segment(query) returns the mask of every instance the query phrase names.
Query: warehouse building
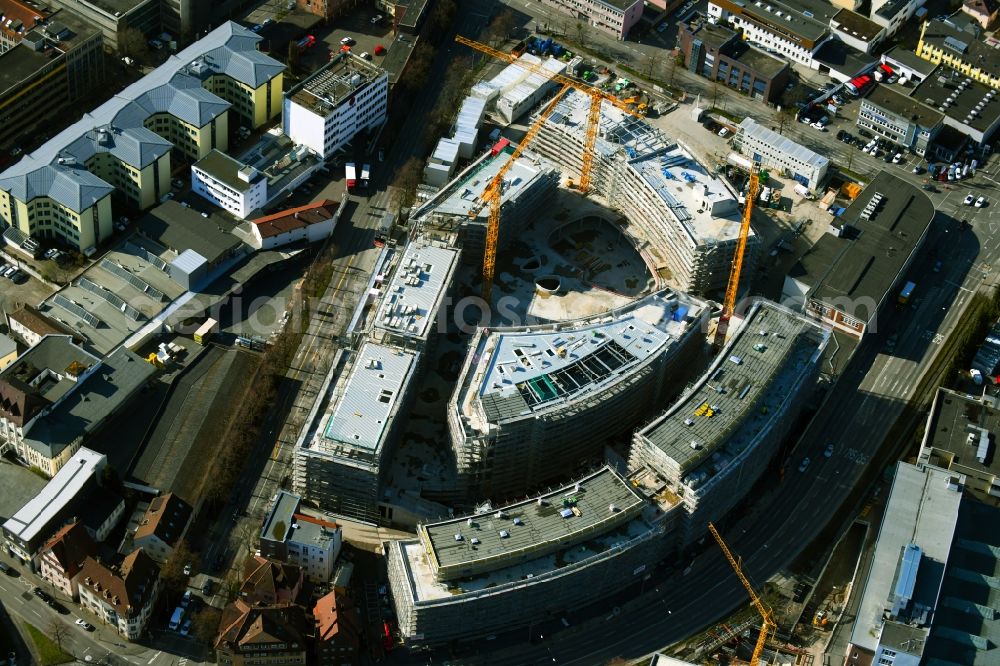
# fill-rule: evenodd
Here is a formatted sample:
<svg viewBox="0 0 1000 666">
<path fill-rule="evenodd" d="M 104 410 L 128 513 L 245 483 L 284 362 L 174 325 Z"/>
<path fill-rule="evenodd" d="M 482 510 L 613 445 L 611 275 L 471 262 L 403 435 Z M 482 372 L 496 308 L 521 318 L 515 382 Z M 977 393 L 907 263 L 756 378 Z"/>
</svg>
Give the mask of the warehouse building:
<svg viewBox="0 0 1000 666">
<path fill-rule="evenodd" d="M 678 538 L 685 548 L 705 534 L 708 522 L 719 520 L 743 499 L 766 468 L 797 420 L 800 408 L 811 394 L 810 387 L 819 371 L 819 360 L 830 338 L 830 330 L 771 301 L 756 301 L 739 329 L 691 391 L 664 413 L 635 433 L 629 457 L 629 469 L 646 469 L 660 478 L 672 492 L 681 497 L 684 515 Z"/>
<path fill-rule="evenodd" d="M 349 51 L 338 54 L 326 65 L 283 94 L 283 131 L 293 142 L 307 147 L 323 160 L 329 160 L 360 132 L 376 127 L 385 121 L 388 89 L 388 77 L 385 71 Z"/>
<path fill-rule="evenodd" d="M 828 159 L 766 127 L 747 117 L 740 123 L 733 145 L 744 155 L 760 163 L 763 168 L 777 169 L 789 175 L 795 180 L 812 190 L 816 190 L 824 180 L 829 166 Z"/>
<path fill-rule="evenodd" d="M 962 76 L 995 89 L 1000 89 L 1000 61 L 994 48 L 979 39 L 979 32 L 978 28 L 971 32 L 959 26 L 970 21 L 969 17 L 959 15 L 946 19 L 933 19 L 923 23 L 920 38 L 916 50 L 916 55 L 935 64 L 944 64 L 958 71 Z M 964 17 L 965 21 L 960 21 L 957 17 Z"/>
<path fill-rule="evenodd" d="M 919 83 L 929 76 L 936 69 L 937 65 L 918 56 L 912 51 L 907 50 L 900 45 L 896 45 L 881 55 L 881 62 L 887 65 L 900 76 L 899 83 L 911 82 L 915 84 Z"/>
<path fill-rule="evenodd" d="M 379 503 L 388 472 L 387 462 L 416 387 L 415 376 L 421 354 L 368 342 L 341 363 L 335 362 L 327 382 L 329 397 L 327 410 L 306 424 L 296 448 L 294 458 L 293 485 L 295 492 L 325 512 L 371 523 L 384 522 L 386 510 Z"/>
<path fill-rule="evenodd" d="M 926 155 L 944 122 L 944 114 L 908 96 L 891 85 L 878 85 L 868 95 L 860 99 L 857 126 L 873 134 L 885 137 L 894 143 L 910 148 L 917 154 L 922 156 Z"/>
<path fill-rule="evenodd" d="M 661 286 L 667 281 L 678 290 L 700 294 L 725 288 L 740 231 L 740 212 L 735 193 L 694 159 L 688 149 L 645 122 L 602 102 L 598 137 L 595 144 L 591 181 L 593 193 L 603 197 L 605 204 L 624 215 L 620 230 L 638 250 L 649 270 Z M 581 173 L 590 103 L 590 97 L 572 89 L 565 94 L 532 143 L 532 149 L 576 181 Z M 756 260 L 758 237 L 750 231 L 745 266 L 752 266 Z"/>
<path fill-rule="evenodd" d="M 471 500 L 515 496 L 578 468 L 581 462 L 597 458 L 612 438 L 629 432 L 654 410 L 677 395 L 684 387 L 674 381 L 704 342 L 703 333 L 710 310 L 707 302 L 665 289 L 617 311 L 586 319 L 532 327 L 477 329 L 448 408 L 448 425 L 462 487 Z"/>
<path fill-rule="evenodd" d="M 61 132 L 0 175 L 0 218 L 26 235 L 51 239 L 88 253 L 113 235 L 112 192 L 124 197 L 133 208 L 148 209 L 170 190 L 170 149 L 175 148 L 192 160 L 198 160 L 214 149 L 227 150 L 230 109 L 256 128 L 278 113 L 284 65 L 256 51 L 260 36 L 233 23 L 227 22 Z"/>
<path fill-rule="evenodd" d="M 782 296 L 784 303 L 800 303 L 804 312 L 839 330 L 859 339 L 876 324 L 878 314 L 887 304 L 895 302 L 904 277 L 925 238 L 935 213 L 932 202 L 920 188 L 884 170 L 879 172 L 844 212 L 833 220 L 829 231 L 807 251 L 785 277 Z"/>
<path fill-rule="evenodd" d="M 623 478 L 609 467 L 604 467 L 570 484 L 509 506 L 419 526 L 418 539 L 388 542 L 387 549 L 389 579 L 400 633 L 408 644 L 435 644 L 511 631 L 549 618 L 563 616 L 634 584 L 671 549 L 676 506 L 661 489 L 644 485 L 645 478 Z"/>
<path fill-rule="evenodd" d="M 738 0 L 709 0 L 707 13 L 709 17 L 723 23 L 730 23 L 745 34 L 743 39 L 814 69 L 818 68 L 814 58 L 819 47 L 830 38 L 829 22 L 838 10 L 833 5 L 821 0 L 800 0 L 790 3 L 773 0 L 746 2 Z"/>
</svg>

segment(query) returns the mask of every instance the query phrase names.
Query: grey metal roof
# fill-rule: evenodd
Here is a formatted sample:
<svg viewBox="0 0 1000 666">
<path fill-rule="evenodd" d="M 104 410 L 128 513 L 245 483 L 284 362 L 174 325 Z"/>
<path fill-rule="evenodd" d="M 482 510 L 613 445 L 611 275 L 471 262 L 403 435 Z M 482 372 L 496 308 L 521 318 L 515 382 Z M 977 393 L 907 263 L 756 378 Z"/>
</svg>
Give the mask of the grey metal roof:
<svg viewBox="0 0 1000 666">
<path fill-rule="evenodd" d="M 64 153 L 75 158 L 79 163 L 84 163 L 96 154 L 104 152 L 110 153 L 123 162 L 139 169 L 144 168 L 172 149 L 172 143 L 143 126 L 127 127 L 123 129 L 110 124 L 110 126 L 95 128 L 84 133 L 76 140 L 66 146 Z"/>
<path fill-rule="evenodd" d="M 226 111 L 231 104 L 201 87 L 201 81 L 211 75 L 221 73 L 243 83 L 257 87 L 282 71 L 285 66 L 255 49 L 260 36 L 232 22 L 227 22 L 169 59 L 163 64 L 53 137 L 39 148 L 0 174 L 0 187 L 24 202 L 39 196 L 49 196 L 78 213 L 84 210 L 115 188 L 94 175 L 87 181 L 66 172 L 66 165 L 57 164 L 60 157 L 92 154 L 103 151 L 100 144 L 90 146 L 80 140 L 102 128 L 115 127 L 120 133 L 110 151 L 131 166 L 141 168 L 160 152 L 163 140 L 144 128 L 144 121 L 153 113 L 166 112 L 199 127 Z"/>
</svg>

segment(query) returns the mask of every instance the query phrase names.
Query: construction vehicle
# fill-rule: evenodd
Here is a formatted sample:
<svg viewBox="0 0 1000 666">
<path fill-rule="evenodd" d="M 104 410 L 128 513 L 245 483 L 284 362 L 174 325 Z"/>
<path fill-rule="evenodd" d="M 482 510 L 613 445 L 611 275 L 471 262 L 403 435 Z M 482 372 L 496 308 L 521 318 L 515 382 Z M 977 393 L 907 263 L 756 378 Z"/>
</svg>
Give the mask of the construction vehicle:
<svg viewBox="0 0 1000 666">
<path fill-rule="evenodd" d="M 543 124 L 554 110 L 558 102 L 570 87 L 564 85 L 528 130 L 517 147 L 485 188 L 480 198 L 484 205 L 490 205 L 483 264 L 483 299 L 489 304 L 495 273 L 496 252 L 499 235 L 500 212 L 504 183 L 504 177 L 514 163 L 535 137 Z M 482 208 L 474 206 L 469 210 L 469 217 L 476 217 Z"/>
<path fill-rule="evenodd" d="M 714 344 L 717 349 L 721 349 L 724 345 L 729 322 L 734 312 L 739 283 L 748 239 L 753 208 L 759 184 L 759 172 L 760 164 L 757 160 L 751 166 L 746 192 L 746 196 L 738 241 L 732 265 L 722 310 L 715 334 Z"/>
<path fill-rule="evenodd" d="M 761 655 L 767 639 L 774 631 L 777 626 L 771 611 L 760 599 L 742 570 L 740 562 L 736 560 L 714 525 L 711 521 L 708 525 L 709 530 L 719 545 L 737 576 L 749 594 L 752 603 L 762 618 L 762 624 L 758 638 L 754 648 L 750 662 L 752 666 L 759 666 Z"/>
<path fill-rule="evenodd" d="M 827 612 L 824 610 L 820 610 L 815 613 L 812 622 L 813 626 L 820 627 L 825 627 L 828 622 Z"/>
</svg>

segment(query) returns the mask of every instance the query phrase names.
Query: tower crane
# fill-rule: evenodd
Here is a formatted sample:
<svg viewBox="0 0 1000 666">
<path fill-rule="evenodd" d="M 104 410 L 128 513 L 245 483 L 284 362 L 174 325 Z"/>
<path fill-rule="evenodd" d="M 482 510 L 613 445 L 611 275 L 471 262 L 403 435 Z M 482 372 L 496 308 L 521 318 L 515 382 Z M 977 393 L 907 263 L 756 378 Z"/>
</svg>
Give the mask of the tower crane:
<svg viewBox="0 0 1000 666">
<path fill-rule="evenodd" d="M 762 624 L 759 635 L 752 654 L 751 666 L 759 666 L 759 661 L 767 638 L 775 629 L 777 625 L 769 608 L 764 605 L 743 572 L 740 562 L 736 560 L 712 522 L 707 526 L 719 545 L 737 576 L 749 594 L 752 603 L 762 618 Z"/>
<path fill-rule="evenodd" d="M 504 177 L 528 145 L 536 136 L 542 125 L 554 110 L 558 102 L 570 87 L 565 84 L 554 97 L 528 130 L 509 158 L 501 167 L 485 188 L 479 200 L 490 207 L 486 236 L 483 264 L 483 299 L 489 304 L 495 273 L 496 250 L 499 236 L 500 214 Z M 469 217 L 475 217 L 482 208 L 473 206 L 469 212 Z"/>
<path fill-rule="evenodd" d="M 626 103 L 611 94 L 562 74 L 554 73 L 541 66 L 520 61 L 518 56 L 488 46 L 457 34 L 454 41 L 508 63 L 514 64 L 529 72 L 542 74 L 556 83 L 573 88 L 590 97 L 590 103 L 585 138 L 579 191 L 584 194 L 589 192 L 591 184 L 595 145 L 598 133 L 601 107 L 601 102 L 605 101 L 626 113 L 636 117 L 642 117 Z"/>
<path fill-rule="evenodd" d="M 745 202 L 737 245 L 732 264 L 722 310 L 715 334 L 714 343 L 716 348 L 721 349 L 724 345 L 729 322 L 733 315 L 750 228 L 751 217 L 759 183 L 759 162 L 755 160 L 751 166 L 747 187 Z"/>
</svg>

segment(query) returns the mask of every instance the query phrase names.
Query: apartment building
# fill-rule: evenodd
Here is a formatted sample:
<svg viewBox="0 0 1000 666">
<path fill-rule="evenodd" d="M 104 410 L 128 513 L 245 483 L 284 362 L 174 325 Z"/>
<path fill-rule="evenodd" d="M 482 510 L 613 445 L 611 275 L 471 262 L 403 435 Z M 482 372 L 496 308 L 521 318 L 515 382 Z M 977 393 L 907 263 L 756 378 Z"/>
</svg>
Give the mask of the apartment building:
<svg viewBox="0 0 1000 666">
<path fill-rule="evenodd" d="M 361 640 L 361 623 L 354 605 L 349 597 L 343 592 L 335 589 L 318 599 L 312 612 L 315 625 L 314 647 L 317 666 L 348 666 L 358 662 Z"/>
<path fill-rule="evenodd" d="M 232 22 L 226 23 L 67 128 L 0 175 L 0 218 L 26 235 L 56 240 L 81 251 L 91 252 L 113 234 L 112 192 L 118 191 L 135 209 L 153 206 L 170 188 L 170 149 L 177 149 L 193 161 L 203 158 L 214 149 L 227 150 L 230 112 L 257 126 L 278 113 L 283 65 L 255 50 L 260 37 Z"/>
<path fill-rule="evenodd" d="M 388 76 L 385 71 L 351 52 L 342 52 L 335 56 L 329 63 L 285 93 L 283 105 L 283 132 L 296 143 L 307 147 L 324 160 L 329 160 L 360 131 L 371 129 L 383 123 L 386 117 L 388 86 Z"/>
<path fill-rule="evenodd" d="M 824 180 L 829 166 L 828 159 L 760 124 L 751 118 L 744 118 L 738 128 L 733 146 L 742 154 L 760 163 L 762 167 L 776 169 L 788 174 L 795 180 L 812 190 L 816 190 Z"/>
<path fill-rule="evenodd" d="M 153 498 L 143 516 L 133 536 L 132 544 L 140 548 L 159 565 L 165 564 L 170 557 L 174 548 L 184 536 L 193 511 L 190 505 L 173 493 L 167 493 Z"/>
<path fill-rule="evenodd" d="M 676 396 L 684 384 L 676 379 L 705 340 L 702 334 L 710 309 L 708 302 L 666 289 L 599 317 L 531 327 L 477 329 L 448 407 L 448 426 L 462 488 L 471 502 L 517 496 L 574 470 L 584 461 L 600 459 L 605 446 L 615 437 L 627 434 L 648 417 L 649 413 Z"/>
<path fill-rule="evenodd" d="M 79 594 L 81 606 L 97 617 L 98 621 L 111 627 L 122 637 L 130 641 L 139 639 L 144 633 L 159 593 L 159 567 L 140 549 L 136 549 L 118 565 L 106 565 L 91 557 L 86 558 L 79 576 Z"/>
<path fill-rule="evenodd" d="M 97 557 L 97 546 L 82 523 L 74 521 L 59 529 L 42 547 L 37 554 L 39 575 L 73 600 L 78 598 L 79 581 L 85 559 Z"/>
<path fill-rule="evenodd" d="M 629 457 L 629 470 L 648 470 L 680 498 L 684 517 L 679 529 L 679 543 L 686 548 L 706 534 L 708 522 L 721 519 L 746 496 L 797 422 L 799 411 L 811 394 L 809 387 L 819 372 L 819 360 L 832 332 L 809 319 L 771 301 L 755 301 L 741 327 L 694 386 L 681 400 L 669 406 L 666 412 L 635 432 Z"/>
<path fill-rule="evenodd" d="M 730 25 L 743 33 L 743 38 L 753 44 L 814 69 L 818 67 L 815 56 L 820 46 L 831 38 L 829 25 L 832 18 L 839 10 L 832 5 L 821 0 L 801 0 L 793 3 L 774 0 L 758 0 L 744 2 L 739 0 L 709 0 L 707 12 L 710 18 Z"/>
<path fill-rule="evenodd" d="M 251 605 L 285 605 L 295 603 L 302 591 L 305 579 L 302 569 L 298 565 L 272 561 L 259 554 L 247 559 L 244 565 L 244 579 L 237 596 Z"/>
<path fill-rule="evenodd" d="M 944 114 L 902 93 L 892 86 L 882 85 L 876 87 L 866 96 L 861 98 L 857 121 L 857 126 L 873 134 L 886 137 L 896 144 L 908 147 L 920 156 L 924 156 L 943 125 Z"/>
<path fill-rule="evenodd" d="M 260 551 L 262 556 L 299 566 L 309 580 L 316 583 L 324 583 L 330 580 L 342 545 L 342 531 L 337 524 L 299 512 L 302 497 L 280 489 L 265 521 L 260 536 Z"/>
<path fill-rule="evenodd" d="M 217 661 L 222 666 L 306 666 L 308 652 L 306 640 L 310 626 L 303 609 L 298 605 L 252 606 L 240 598 L 223 609 L 220 632 L 215 644 Z"/>
<path fill-rule="evenodd" d="M 1000 61 L 995 50 L 980 39 L 978 25 L 973 32 L 960 28 L 952 17 L 948 19 L 934 19 L 923 23 L 916 51 L 917 56 L 936 64 L 944 64 L 970 79 L 995 89 L 1000 89 Z"/>
<path fill-rule="evenodd" d="M 217 150 L 212 151 L 192 166 L 192 191 L 239 218 L 244 220 L 252 212 L 264 206 L 268 198 L 268 179 L 263 174 L 253 167 L 242 163 Z"/>
<path fill-rule="evenodd" d="M 620 40 L 624 40 L 632 29 L 641 19 L 643 8 L 643 0 L 542 0 L 544 4 L 555 8 L 569 15 L 568 22 L 577 21 L 584 22 L 591 27 L 614 36 Z"/>
</svg>

